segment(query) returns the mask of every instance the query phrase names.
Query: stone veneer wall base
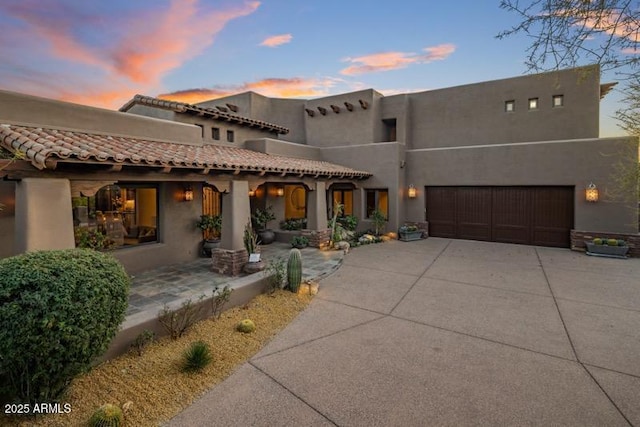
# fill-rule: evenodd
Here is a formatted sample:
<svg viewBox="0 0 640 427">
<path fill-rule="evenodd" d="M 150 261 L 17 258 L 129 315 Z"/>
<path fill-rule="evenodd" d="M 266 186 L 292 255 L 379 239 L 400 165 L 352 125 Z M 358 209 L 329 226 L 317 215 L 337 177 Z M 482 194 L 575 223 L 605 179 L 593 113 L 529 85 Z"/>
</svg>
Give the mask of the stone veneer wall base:
<svg viewBox="0 0 640 427">
<path fill-rule="evenodd" d="M 240 274 L 244 265 L 248 262 L 248 254 L 245 249 L 235 250 L 231 250 L 216 248 L 212 250 L 212 270 L 216 273 L 231 276 L 236 276 Z"/>
<path fill-rule="evenodd" d="M 301 231 L 301 235 L 309 239 L 309 246 L 319 248 L 321 249 L 328 248 L 330 240 L 331 230 L 332 229 L 318 230 L 303 229 Z"/>
<path fill-rule="evenodd" d="M 628 255 L 631 257 L 640 258 L 640 234 L 628 234 L 604 232 L 583 231 L 571 230 L 570 235 L 571 250 L 582 251 L 586 251 L 585 241 L 594 239 L 594 238 L 599 237 L 604 239 L 609 238 L 621 239 L 628 243 L 629 249 Z"/>
</svg>

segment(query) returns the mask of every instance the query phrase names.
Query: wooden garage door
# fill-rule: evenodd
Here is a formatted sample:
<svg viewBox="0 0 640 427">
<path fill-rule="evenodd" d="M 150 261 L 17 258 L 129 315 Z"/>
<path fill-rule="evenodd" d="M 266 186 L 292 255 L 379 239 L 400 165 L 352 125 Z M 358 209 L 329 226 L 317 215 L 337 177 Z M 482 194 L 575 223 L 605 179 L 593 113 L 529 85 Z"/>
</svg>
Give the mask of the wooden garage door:
<svg viewBox="0 0 640 427">
<path fill-rule="evenodd" d="M 546 246 L 569 247 L 569 234 L 573 226 L 574 187 L 566 187 L 546 186 L 544 187 L 426 187 L 427 220 L 429 224 L 430 235 L 437 237 L 444 237 Z"/>
</svg>

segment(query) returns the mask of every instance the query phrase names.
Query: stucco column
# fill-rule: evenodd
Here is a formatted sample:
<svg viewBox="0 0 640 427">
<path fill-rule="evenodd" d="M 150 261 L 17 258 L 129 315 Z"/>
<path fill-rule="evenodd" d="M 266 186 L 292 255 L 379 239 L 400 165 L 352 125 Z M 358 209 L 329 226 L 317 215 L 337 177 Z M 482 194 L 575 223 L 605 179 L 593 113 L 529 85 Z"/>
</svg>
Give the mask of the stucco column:
<svg viewBox="0 0 640 427">
<path fill-rule="evenodd" d="M 16 184 L 15 233 L 15 248 L 18 253 L 40 250 L 67 249 L 75 247 L 72 210 L 70 182 L 66 179 L 54 179 L 24 178 Z"/>
<path fill-rule="evenodd" d="M 308 193 L 307 220 L 307 228 L 313 230 L 324 230 L 328 228 L 327 216 L 326 193 L 326 182 L 317 181 L 316 184 L 316 188 Z"/>
<path fill-rule="evenodd" d="M 244 228 L 250 217 L 249 190 L 248 181 L 237 181 L 235 180 L 230 182 L 230 190 L 228 194 L 223 194 L 222 207 L 222 218 L 221 239 L 220 248 L 228 250 L 239 250 L 244 249 L 243 238 Z"/>
</svg>

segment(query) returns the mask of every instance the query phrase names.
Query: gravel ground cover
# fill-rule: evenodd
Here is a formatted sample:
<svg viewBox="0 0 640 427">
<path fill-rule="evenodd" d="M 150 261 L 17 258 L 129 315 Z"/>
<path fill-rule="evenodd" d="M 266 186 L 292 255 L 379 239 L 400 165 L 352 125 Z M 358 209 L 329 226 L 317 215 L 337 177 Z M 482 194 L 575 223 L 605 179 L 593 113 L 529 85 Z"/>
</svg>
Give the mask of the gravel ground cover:
<svg viewBox="0 0 640 427">
<path fill-rule="evenodd" d="M 0 425 L 25 426 L 86 426 L 91 415 L 97 408 L 106 403 L 129 407 L 125 413 L 125 426 L 155 426 L 173 417 L 209 389 L 229 376 L 235 368 L 255 354 L 278 332 L 294 319 L 311 301 L 312 296 L 296 294 L 286 291 L 277 291 L 272 294 L 259 296 L 243 307 L 238 307 L 225 311 L 219 320 L 208 319 L 198 323 L 179 339 L 172 340 L 166 337 L 152 343 L 140 357 L 134 352 L 106 362 L 96 367 L 88 373 L 75 379 L 62 403 L 70 403 L 71 413 L 24 418 L 7 419 L 0 415 Z M 183 354 L 191 343 L 200 340 L 209 343 L 214 361 L 201 372 L 188 374 L 182 372 L 180 368 Z M 257 327 L 256 331 L 246 334 L 235 331 L 237 322 L 247 318 L 253 320 Z"/>
</svg>

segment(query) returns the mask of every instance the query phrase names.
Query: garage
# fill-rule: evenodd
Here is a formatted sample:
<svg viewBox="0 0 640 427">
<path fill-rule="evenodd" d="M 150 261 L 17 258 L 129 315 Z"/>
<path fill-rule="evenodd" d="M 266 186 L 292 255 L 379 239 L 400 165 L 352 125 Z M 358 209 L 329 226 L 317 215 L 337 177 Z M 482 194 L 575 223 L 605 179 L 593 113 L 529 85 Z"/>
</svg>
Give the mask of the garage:
<svg viewBox="0 0 640 427">
<path fill-rule="evenodd" d="M 440 237 L 559 247 L 569 247 L 569 236 L 574 223 L 574 187 L 568 186 L 443 186 L 430 186 L 425 188 L 426 202 L 426 219 L 429 223 L 429 235 L 436 237 Z"/>
</svg>

